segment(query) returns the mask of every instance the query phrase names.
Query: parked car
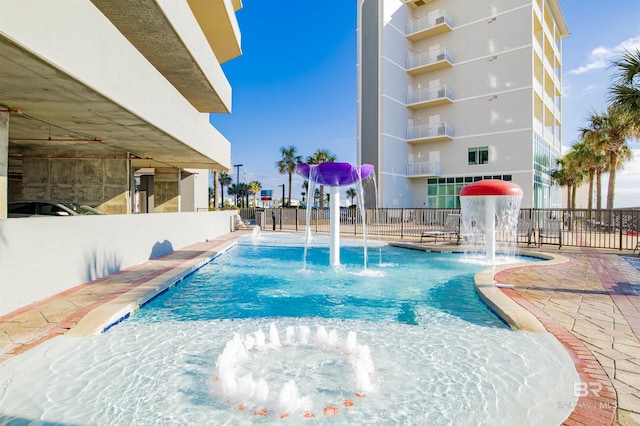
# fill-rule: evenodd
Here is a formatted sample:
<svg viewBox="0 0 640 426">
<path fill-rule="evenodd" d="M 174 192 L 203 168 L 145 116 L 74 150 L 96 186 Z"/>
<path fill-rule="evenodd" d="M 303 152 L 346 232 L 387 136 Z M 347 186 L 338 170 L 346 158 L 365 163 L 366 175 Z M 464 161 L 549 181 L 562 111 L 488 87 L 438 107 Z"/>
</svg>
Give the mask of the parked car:
<svg viewBox="0 0 640 426">
<path fill-rule="evenodd" d="M 11 218 L 37 216 L 66 216 L 89 215 L 99 215 L 104 214 L 91 207 L 72 202 L 54 201 L 20 201 L 8 203 L 8 217 Z"/>
</svg>

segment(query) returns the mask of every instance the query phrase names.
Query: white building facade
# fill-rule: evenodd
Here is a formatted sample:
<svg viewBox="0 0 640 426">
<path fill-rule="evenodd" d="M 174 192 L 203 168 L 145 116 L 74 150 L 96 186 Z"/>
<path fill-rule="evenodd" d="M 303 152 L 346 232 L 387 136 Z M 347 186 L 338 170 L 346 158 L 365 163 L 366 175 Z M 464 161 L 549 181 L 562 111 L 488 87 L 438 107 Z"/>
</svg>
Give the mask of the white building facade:
<svg viewBox="0 0 640 426">
<path fill-rule="evenodd" d="M 0 0 L 0 218 L 7 217 L 7 202 L 25 199 L 61 199 L 90 205 L 105 213 L 122 214 L 136 212 L 135 195 L 138 190 L 145 196 L 142 205 L 148 213 L 199 211 L 208 209 L 208 170 L 230 171 L 230 142 L 210 124 L 210 113 L 230 113 L 232 89 L 220 65 L 241 55 L 241 38 L 235 12 L 242 8 L 242 0 L 154 0 L 142 2 L 123 0 Z"/>
<path fill-rule="evenodd" d="M 208 211 L 208 170 L 227 171 L 231 170 L 231 144 L 210 122 L 210 113 L 230 114 L 232 107 L 232 88 L 220 65 L 241 55 L 241 35 L 235 13 L 242 8 L 242 0 L 0 0 L 0 315 L 197 242 L 209 241 L 235 230 L 239 222 L 236 211 Z M 87 204 L 107 214 L 86 216 L 10 218 L 7 204 L 21 199 L 39 200 L 56 199 Z"/>
<path fill-rule="evenodd" d="M 524 190 L 523 207 L 561 207 L 560 188 L 552 183 L 551 174 L 561 153 L 562 40 L 569 34 L 557 0 L 358 0 L 358 162 L 374 164 L 378 186 L 378 202 L 383 207 L 459 208 L 459 191 L 468 183 L 487 178 L 513 181 Z"/>
</svg>

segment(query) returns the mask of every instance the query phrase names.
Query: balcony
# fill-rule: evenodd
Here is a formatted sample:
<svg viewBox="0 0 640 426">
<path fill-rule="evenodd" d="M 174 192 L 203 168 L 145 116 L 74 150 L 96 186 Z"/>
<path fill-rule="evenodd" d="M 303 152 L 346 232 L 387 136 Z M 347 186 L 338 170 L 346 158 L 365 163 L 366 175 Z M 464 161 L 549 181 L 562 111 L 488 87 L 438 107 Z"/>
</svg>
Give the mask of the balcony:
<svg viewBox="0 0 640 426">
<path fill-rule="evenodd" d="M 412 109 L 419 109 L 427 107 L 453 103 L 452 90 L 449 86 L 441 86 L 436 88 L 425 88 L 416 90 L 410 89 L 407 98 L 407 106 Z"/>
<path fill-rule="evenodd" d="M 435 142 L 440 141 L 449 141 L 453 139 L 453 128 L 447 123 L 439 123 L 437 124 L 430 124 L 426 125 L 409 127 L 407 130 L 407 142 L 410 143 Z"/>
<path fill-rule="evenodd" d="M 410 41 L 414 42 L 452 31 L 452 22 L 450 17 L 444 12 L 439 16 L 423 17 L 416 19 L 410 19 L 407 23 L 405 31 L 406 36 Z"/>
<path fill-rule="evenodd" d="M 417 177 L 438 176 L 442 176 L 442 166 L 440 162 L 419 162 L 417 163 L 411 163 L 407 164 L 407 177 Z"/>
<path fill-rule="evenodd" d="M 447 48 L 434 52 L 424 52 L 416 54 L 410 54 L 407 59 L 407 72 L 412 75 L 418 75 L 427 72 L 452 67 L 452 54 Z"/>
<path fill-rule="evenodd" d="M 437 0 L 405 0 L 405 4 L 406 4 L 412 8 L 416 8 L 422 6 L 426 4 L 432 3 Z"/>
</svg>

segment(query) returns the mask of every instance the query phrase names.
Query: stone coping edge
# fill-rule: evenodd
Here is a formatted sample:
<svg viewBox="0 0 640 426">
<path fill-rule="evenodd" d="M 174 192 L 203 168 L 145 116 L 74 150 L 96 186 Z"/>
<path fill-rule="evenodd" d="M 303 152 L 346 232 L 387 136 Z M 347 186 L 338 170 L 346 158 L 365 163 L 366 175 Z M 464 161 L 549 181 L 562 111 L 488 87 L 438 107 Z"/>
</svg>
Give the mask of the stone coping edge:
<svg viewBox="0 0 640 426">
<path fill-rule="evenodd" d="M 551 265 L 566 263 L 571 260 L 567 257 L 557 254 L 543 253 L 525 250 L 520 250 L 517 254 L 539 258 L 544 260 L 533 264 L 525 262 L 506 264 L 493 266 L 480 271 L 474 276 L 475 289 L 482 300 L 512 328 L 518 331 L 522 331 L 540 333 L 548 331 L 539 319 L 531 312 L 518 303 L 502 291 L 502 288 L 513 288 L 513 286 L 497 283 L 493 278 L 502 271 L 516 267 Z"/>
</svg>

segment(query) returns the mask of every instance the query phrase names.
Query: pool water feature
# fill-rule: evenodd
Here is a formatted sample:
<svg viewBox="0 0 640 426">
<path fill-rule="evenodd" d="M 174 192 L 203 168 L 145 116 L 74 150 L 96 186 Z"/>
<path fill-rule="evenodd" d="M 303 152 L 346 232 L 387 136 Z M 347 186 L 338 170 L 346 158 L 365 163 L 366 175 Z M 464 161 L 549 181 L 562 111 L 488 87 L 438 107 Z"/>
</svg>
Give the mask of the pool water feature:
<svg viewBox="0 0 640 426">
<path fill-rule="evenodd" d="M 477 253 L 481 252 L 489 264 L 496 264 L 496 253 L 499 252 L 503 255 L 512 255 L 516 252 L 517 244 L 517 225 L 523 193 L 522 189 L 515 183 L 494 179 L 488 179 L 475 182 L 464 187 L 460 192 L 461 214 L 461 231 L 465 244 L 465 252 L 474 254 L 477 258 Z M 497 234 L 501 235 L 501 245 L 497 247 Z"/>
<path fill-rule="evenodd" d="M 325 162 L 312 165 L 305 163 L 298 163 L 295 171 L 309 182 L 308 193 L 315 194 L 315 184 L 330 186 L 330 199 L 329 203 L 330 217 L 329 250 L 330 266 L 340 266 L 340 187 L 356 184 L 357 198 L 361 218 L 366 217 L 363 203 L 364 193 L 362 183 L 364 179 L 375 176 L 373 164 L 364 164 L 357 166 L 342 162 Z M 311 236 L 310 223 L 311 203 L 308 203 L 306 211 L 306 227 L 307 245 Z M 362 220 L 363 238 L 365 243 L 364 265 L 365 269 L 367 264 L 366 245 L 367 238 L 366 225 L 366 220 Z"/>
<path fill-rule="evenodd" d="M 262 235 L 258 241 L 249 237 L 205 267 L 103 335 L 80 338 L 57 337 L 0 365 L 0 422 L 13 418 L 70 424 L 139 424 L 162 423 L 189 424 L 268 424 L 283 416 L 282 422 L 314 422 L 329 416 L 334 424 L 522 424 L 559 424 L 568 416 L 574 403 L 573 386 L 578 380 L 572 361 L 552 335 L 513 332 L 478 300 L 472 287 L 472 274 L 480 267 L 462 262 L 460 256 L 382 247 L 384 263 L 372 265 L 363 274 L 361 245 L 345 243 L 341 268 L 327 268 L 327 249 L 315 238 L 306 271 L 300 270 L 302 246 L 294 239 Z M 250 397 L 222 387 L 221 368 L 228 362 L 233 364 L 235 381 L 252 388 L 247 376 L 257 383 Z M 370 365 L 365 371 L 369 383 L 358 382 L 358 360 Z"/>
</svg>

